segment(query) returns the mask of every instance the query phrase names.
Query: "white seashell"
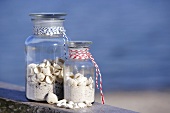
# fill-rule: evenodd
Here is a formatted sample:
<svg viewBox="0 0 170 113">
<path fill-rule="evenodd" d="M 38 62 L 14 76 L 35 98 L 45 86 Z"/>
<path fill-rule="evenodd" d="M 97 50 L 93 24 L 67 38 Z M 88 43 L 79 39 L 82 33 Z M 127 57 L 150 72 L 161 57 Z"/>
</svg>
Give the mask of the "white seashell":
<svg viewBox="0 0 170 113">
<path fill-rule="evenodd" d="M 68 101 L 66 99 L 63 99 L 58 102 L 65 103 Z"/>
<path fill-rule="evenodd" d="M 82 74 L 78 73 L 76 74 L 75 74 L 74 78 L 76 79 L 80 77 L 84 77 Z"/>
<path fill-rule="evenodd" d="M 75 81 L 75 80 L 70 78 L 70 79 L 67 80 L 67 85 L 70 86 L 77 86 L 77 81 Z"/>
<path fill-rule="evenodd" d="M 36 74 L 35 74 L 30 78 L 32 82 L 37 82 Z"/>
<path fill-rule="evenodd" d="M 61 103 L 57 103 L 57 106 L 60 107 L 61 107 Z"/>
<path fill-rule="evenodd" d="M 53 104 L 58 102 L 58 98 L 54 93 L 50 92 L 49 92 L 46 98 L 46 100 L 49 104 Z"/>
<path fill-rule="evenodd" d="M 41 72 L 41 68 L 39 67 L 35 67 L 34 69 L 34 73 L 36 73 L 36 74 Z"/>
<path fill-rule="evenodd" d="M 45 75 L 43 73 L 39 73 L 38 75 L 37 73 L 37 79 L 41 82 L 45 79 Z"/>
<path fill-rule="evenodd" d="M 61 108 L 66 108 L 66 103 L 61 103 L 61 107 L 60 105 Z"/>
<path fill-rule="evenodd" d="M 69 109 L 73 109 L 73 104 L 66 104 L 66 108 Z"/>
<path fill-rule="evenodd" d="M 44 59 L 43 62 L 45 63 L 49 60 L 46 59 Z"/>
<path fill-rule="evenodd" d="M 51 74 L 54 74 L 55 70 L 56 69 L 52 66 L 49 67 L 50 69 Z"/>
<path fill-rule="evenodd" d="M 77 86 L 86 86 L 86 81 L 82 81 L 78 83 Z"/>
<path fill-rule="evenodd" d="M 85 104 L 92 103 L 90 102 L 86 100 L 87 101 L 84 101 Z"/>
<path fill-rule="evenodd" d="M 91 76 L 88 80 L 87 78 L 86 84 L 87 86 L 91 84 L 93 84 L 93 80 Z"/>
<path fill-rule="evenodd" d="M 78 103 L 78 105 L 81 109 L 82 108 L 86 107 L 86 104 L 84 103 Z"/>
<path fill-rule="evenodd" d="M 28 65 L 28 67 L 33 68 L 34 68 L 38 65 L 36 64 L 32 63 Z"/>
<path fill-rule="evenodd" d="M 59 63 L 60 61 L 63 65 L 65 61 L 63 59 L 59 58 L 58 61 Z"/>
<path fill-rule="evenodd" d="M 72 104 L 73 106 L 74 102 L 73 101 L 69 101 L 68 104 Z"/>
<path fill-rule="evenodd" d="M 62 105 L 60 104 L 65 104 L 66 105 L 67 100 L 65 99 L 61 99 L 63 100 L 60 100 L 56 103 L 58 104 Z"/>
<path fill-rule="evenodd" d="M 61 66 L 55 63 L 53 64 L 54 68 L 59 69 L 59 70 L 62 69 Z"/>
<path fill-rule="evenodd" d="M 86 100 L 85 103 L 87 106 L 88 107 L 92 106 L 91 102 L 90 102 Z"/>
<path fill-rule="evenodd" d="M 72 78 L 68 77 L 65 77 L 65 80 L 67 81 Z"/>
<path fill-rule="evenodd" d="M 29 67 L 27 69 L 27 75 L 34 75 L 34 73 L 33 68 Z"/>
<path fill-rule="evenodd" d="M 77 105 L 77 103 L 75 103 L 74 105 L 73 103 L 73 108 L 75 108 L 75 109 L 80 107 Z"/>
<path fill-rule="evenodd" d="M 77 86 L 77 81 L 74 80 L 72 86 Z"/>
<path fill-rule="evenodd" d="M 47 59 L 45 67 L 46 66 L 47 67 L 51 66 L 50 60 L 49 62 Z"/>
<path fill-rule="evenodd" d="M 42 70 L 43 74 L 47 75 L 51 75 L 50 67 L 45 67 L 47 68 L 42 68 Z"/>
<path fill-rule="evenodd" d="M 91 83 L 88 87 L 91 89 L 93 89 L 93 87 Z"/>
<path fill-rule="evenodd" d="M 45 67 L 45 63 L 41 63 L 40 65 L 39 63 L 39 67 L 45 68 L 43 67 Z"/>
<path fill-rule="evenodd" d="M 78 77 L 76 80 L 78 84 L 78 86 L 86 86 L 87 78 L 85 77 Z"/>
<path fill-rule="evenodd" d="M 60 78 L 63 78 L 63 68 L 60 72 L 61 73 L 57 76 Z"/>
<path fill-rule="evenodd" d="M 60 71 L 56 71 L 54 74 L 54 76 L 59 76 L 60 75 Z"/>
<path fill-rule="evenodd" d="M 74 76 L 73 72 L 67 72 L 66 71 L 65 76 Z"/>
<path fill-rule="evenodd" d="M 47 83 L 51 84 L 54 80 L 52 76 L 46 76 L 46 80 L 45 78 L 46 83 Z"/>
<path fill-rule="evenodd" d="M 85 105 L 87 105 L 87 107 L 91 107 L 92 105 L 93 104 L 89 103 Z"/>
<path fill-rule="evenodd" d="M 64 60 L 60 58 L 56 58 L 56 63 L 62 65 L 63 65 L 65 61 Z"/>
</svg>

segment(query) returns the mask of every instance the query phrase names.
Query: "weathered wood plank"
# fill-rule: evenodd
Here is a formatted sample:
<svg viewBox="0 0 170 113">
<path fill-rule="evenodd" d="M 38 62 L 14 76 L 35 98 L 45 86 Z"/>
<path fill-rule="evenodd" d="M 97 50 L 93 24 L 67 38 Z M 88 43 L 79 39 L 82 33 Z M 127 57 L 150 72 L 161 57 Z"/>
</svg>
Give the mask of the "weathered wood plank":
<svg viewBox="0 0 170 113">
<path fill-rule="evenodd" d="M 136 113 L 136 112 L 124 109 L 111 106 L 107 105 L 103 105 L 96 102 L 94 104 L 92 107 L 80 109 L 74 109 L 76 110 L 71 109 L 59 108 L 55 106 L 57 105 L 50 105 L 46 103 L 38 102 L 32 102 L 28 101 L 25 97 L 25 92 L 23 87 L 18 86 L 10 84 L 0 82 L 0 113 Z"/>
</svg>

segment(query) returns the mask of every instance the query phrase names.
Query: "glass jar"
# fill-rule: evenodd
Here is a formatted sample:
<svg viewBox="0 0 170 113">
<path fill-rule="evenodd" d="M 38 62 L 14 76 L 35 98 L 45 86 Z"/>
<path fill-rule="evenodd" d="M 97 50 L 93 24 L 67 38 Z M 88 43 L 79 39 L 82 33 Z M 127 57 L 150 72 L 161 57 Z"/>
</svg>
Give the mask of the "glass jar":
<svg viewBox="0 0 170 113">
<path fill-rule="evenodd" d="M 76 103 L 83 102 L 87 101 L 91 103 L 95 102 L 94 101 L 95 95 L 95 84 L 94 79 L 95 69 L 94 65 L 90 59 L 89 56 L 89 47 L 92 42 L 88 41 L 71 41 L 68 43 L 69 51 L 69 59 L 65 61 L 64 66 L 64 98 L 68 100 L 69 101 L 78 102 Z"/>
<path fill-rule="evenodd" d="M 60 99 L 64 98 L 63 89 L 63 65 L 65 60 L 66 54 L 64 51 L 66 48 L 65 43 L 67 42 L 65 41 L 67 37 L 62 37 L 65 35 L 65 31 L 63 25 L 64 20 L 63 16 L 67 15 L 66 14 L 54 13 L 33 13 L 29 15 L 32 17 L 32 21 L 34 25 L 33 28 L 33 35 L 28 37 L 25 42 L 26 54 L 26 85 L 26 95 L 27 99 L 33 100 L 36 101 L 45 101 L 45 96 L 46 98 L 47 93 L 51 92 L 55 93 L 58 97 Z"/>
</svg>

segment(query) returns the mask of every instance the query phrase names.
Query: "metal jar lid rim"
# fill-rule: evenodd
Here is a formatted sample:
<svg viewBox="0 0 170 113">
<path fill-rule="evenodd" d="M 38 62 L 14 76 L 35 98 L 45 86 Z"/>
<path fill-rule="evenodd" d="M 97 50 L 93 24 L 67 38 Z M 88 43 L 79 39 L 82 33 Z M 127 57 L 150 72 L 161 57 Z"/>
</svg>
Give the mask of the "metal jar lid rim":
<svg viewBox="0 0 170 113">
<path fill-rule="evenodd" d="M 68 47 L 72 48 L 77 47 L 89 47 L 92 43 L 92 41 L 69 41 L 68 43 Z"/>
<path fill-rule="evenodd" d="M 39 19 L 48 19 L 52 18 L 53 19 L 64 20 L 63 16 L 66 16 L 68 14 L 64 13 L 31 13 L 28 15 L 32 17 L 32 20 Z"/>
</svg>

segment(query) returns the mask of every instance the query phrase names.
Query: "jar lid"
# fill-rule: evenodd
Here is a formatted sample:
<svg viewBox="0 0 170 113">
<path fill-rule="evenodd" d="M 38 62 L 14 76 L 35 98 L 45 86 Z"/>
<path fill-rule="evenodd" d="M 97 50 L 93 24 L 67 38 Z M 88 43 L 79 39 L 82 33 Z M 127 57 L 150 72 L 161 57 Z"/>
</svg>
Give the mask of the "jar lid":
<svg viewBox="0 0 170 113">
<path fill-rule="evenodd" d="M 69 41 L 68 44 L 69 49 L 70 48 L 74 48 L 85 47 L 85 48 L 89 47 L 92 43 L 92 41 Z"/>
<path fill-rule="evenodd" d="M 42 20 L 47 19 L 51 19 L 64 20 L 63 16 L 66 16 L 68 14 L 64 13 L 31 13 L 28 15 L 32 17 L 32 20 L 40 19 L 44 19 Z"/>
</svg>

